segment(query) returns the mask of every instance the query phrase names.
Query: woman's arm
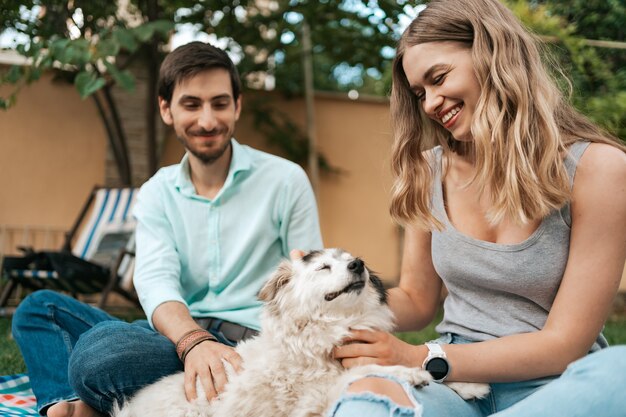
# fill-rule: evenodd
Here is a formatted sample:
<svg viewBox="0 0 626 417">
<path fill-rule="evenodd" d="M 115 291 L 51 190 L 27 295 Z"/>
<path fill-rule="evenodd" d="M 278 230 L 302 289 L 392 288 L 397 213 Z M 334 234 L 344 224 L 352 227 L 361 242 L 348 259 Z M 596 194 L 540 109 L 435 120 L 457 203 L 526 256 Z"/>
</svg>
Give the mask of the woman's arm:
<svg viewBox="0 0 626 417">
<path fill-rule="evenodd" d="M 442 285 L 440 278 L 436 274 L 432 261 L 431 252 L 431 233 L 414 227 L 406 227 L 405 232 L 405 238 L 399 286 L 389 290 L 389 304 L 396 317 L 396 323 L 398 331 L 420 330 L 429 324 L 433 319 L 438 309 Z"/>
</svg>

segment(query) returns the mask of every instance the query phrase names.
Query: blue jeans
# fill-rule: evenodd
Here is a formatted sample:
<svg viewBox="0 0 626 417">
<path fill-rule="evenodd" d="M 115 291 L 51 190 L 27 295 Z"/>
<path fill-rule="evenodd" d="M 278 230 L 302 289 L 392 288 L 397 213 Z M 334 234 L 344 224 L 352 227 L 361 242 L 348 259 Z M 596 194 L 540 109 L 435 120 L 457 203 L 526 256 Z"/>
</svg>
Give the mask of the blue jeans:
<svg viewBox="0 0 626 417">
<path fill-rule="evenodd" d="M 585 417 L 593 416 L 612 417 L 626 417 L 626 346 L 616 346 L 593 353 L 571 364 L 560 377 L 546 378 L 520 382 L 491 384 L 491 393 L 483 399 L 466 401 L 462 399 L 453 391 L 443 384 L 433 383 L 417 389 L 399 381 L 414 400 L 416 407 L 406 407 L 395 404 L 387 397 L 370 393 L 346 393 L 329 412 L 329 416 L 338 417 L 357 416 L 380 417 L 482 417 L 486 416 L 503 417 Z"/>
<path fill-rule="evenodd" d="M 174 344 L 168 339 L 150 328 L 146 320 L 127 323 L 72 298 L 49 290 L 41 290 L 30 295 L 21 302 L 13 318 L 13 334 L 25 360 L 40 414 L 44 415 L 49 406 L 63 400 L 74 400 L 79 398 L 101 413 L 108 413 L 116 401 L 121 401 L 143 387 L 167 375 L 183 370 L 183 366 L 176 354 Z"/>
</svg>

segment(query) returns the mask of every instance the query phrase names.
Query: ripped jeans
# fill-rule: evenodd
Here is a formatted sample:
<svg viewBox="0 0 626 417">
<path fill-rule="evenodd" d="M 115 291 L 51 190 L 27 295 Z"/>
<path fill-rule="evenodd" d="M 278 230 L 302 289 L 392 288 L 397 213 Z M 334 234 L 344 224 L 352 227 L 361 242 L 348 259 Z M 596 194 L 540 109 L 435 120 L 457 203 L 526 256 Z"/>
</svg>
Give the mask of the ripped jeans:
<svg viewBox="0 0 626 417">
<path fill-rule="evenodd" d="M 503 417 L 587 417 L 591 416 L 614 417 L 626 417 L 626 345 L 621 345 L 604 349 L 589 355 L 569 365 L 565 372 L 559 377 L 542 378 L 528 381 L 490 384 L 491 392 L 483 399 L 465 401 L 444 384 L 433 383 L 421 388 L 416 388 L 389 376 L 385 377 L 401 384 L 413 404 L 411 407 L 400 406 L 384 396 L 368 392 L 352 393 L 345 393 L 329 412 L 328 417 L 482 417 L 486 416 Z M 468 342 L 451 334 L 441 343 L 463 343 Z"/>
</svg>

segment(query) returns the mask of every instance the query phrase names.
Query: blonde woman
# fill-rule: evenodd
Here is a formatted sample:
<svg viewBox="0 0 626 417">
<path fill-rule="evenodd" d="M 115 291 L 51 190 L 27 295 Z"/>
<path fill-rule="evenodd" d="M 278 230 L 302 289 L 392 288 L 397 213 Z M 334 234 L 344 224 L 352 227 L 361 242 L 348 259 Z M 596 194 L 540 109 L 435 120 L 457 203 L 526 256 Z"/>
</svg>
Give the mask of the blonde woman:
<svg viewBox="0 0 626 417">
<path fill-rule="evenodd" d="M 626 416 L 626 346 L 609 348 L 601 332 L 620 281 L 626 254 L 626 156 L 624 146 L 575 111 L 561 94 L 542 63 L 537 44 L 512 13 L 497 0 L 432 0 L 402 35 L 394 62 L 391 108 L 394 127 L 393 166 L 395 177 L 391 214 L 405 226 L 406 234 L 400 284 L 389 293 L 399 330 L 421 329 L 434 319 L 443 285 L 448 289 L 442 322 L 436 327 L 441 336 L 435 344 L 412 346 L 387 333 L 355 331 L 351 342 L 337 348 L 334 355 L 347 367 L 368 363 L 425 366 L 438 381 L 463 381 L 491 383 L 491 392 L 481 400 L 465 401 L 445 385 L 433 382 L 420 390 L 378 375 L 356 381 L 331 411 L 332 416 L 543 416 Z"/>
</svg>

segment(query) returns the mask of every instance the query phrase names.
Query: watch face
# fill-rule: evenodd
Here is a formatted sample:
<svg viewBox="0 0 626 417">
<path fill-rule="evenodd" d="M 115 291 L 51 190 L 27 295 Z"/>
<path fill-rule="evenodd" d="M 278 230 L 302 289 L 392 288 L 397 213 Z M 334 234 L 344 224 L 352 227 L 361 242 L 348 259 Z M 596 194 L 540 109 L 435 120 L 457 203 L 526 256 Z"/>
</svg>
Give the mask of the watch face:
<svg viewBox="0 0 626 417">
<path fill-rule="evenodd" d="M 449 367 L 448 363 L 445 359 L 441 358 L 431 358 L 426 365 L 426 369 L 433 377 L 437 381 L 442 379 L 446 377 L 449 371 Z"/>
</svg>

